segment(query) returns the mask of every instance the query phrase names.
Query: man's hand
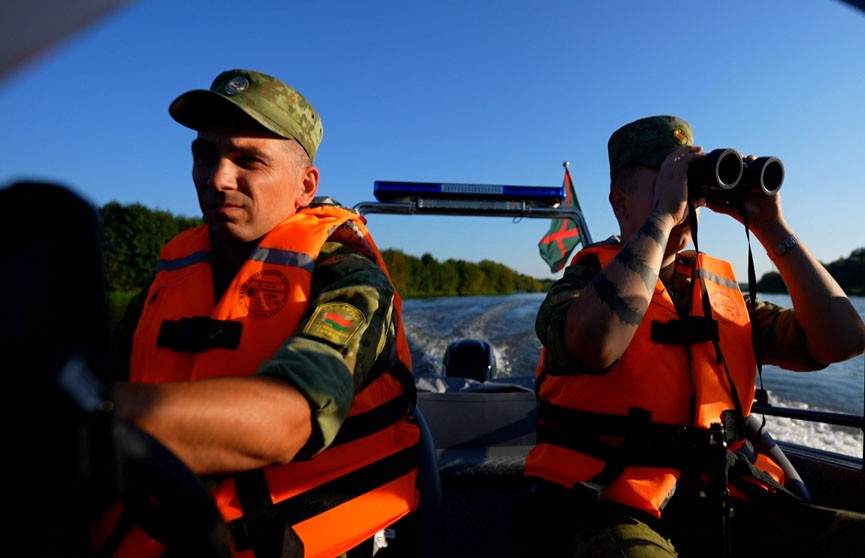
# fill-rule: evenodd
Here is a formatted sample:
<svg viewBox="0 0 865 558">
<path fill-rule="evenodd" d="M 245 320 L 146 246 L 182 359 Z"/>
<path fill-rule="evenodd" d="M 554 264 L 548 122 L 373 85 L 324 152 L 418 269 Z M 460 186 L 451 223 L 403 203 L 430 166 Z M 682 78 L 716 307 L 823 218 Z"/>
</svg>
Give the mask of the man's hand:
<svg viewBox="0 0 865 558">
<path fill-rule="evenodd" d="M 689 166 L 695 161 L 704 157 L 702 147 L 696 146 L 686 146 L 675 150 L 666 158 L 659 170 L 654 191 L 654 206 L 658 215 L 669 215 L 673 222 L 673 226 L 685 223 L 688 217 L 688 179 L 687 174 Z"/>
<path fill-rule="evenodd" d="M 783 221 L 783 216 L 779 191 L 772 195 L 768 195 L 761 191 L 741 191 L 733 189 L 739 195 L 738 199 L 741 203 L 733 203 L 721 201 L 707 201 L 707 207 L 714 212 L 731 216 L 739 222 L 744 224 L 740 208 L 743 203 L 747 213 L 749 229 L 759 236 L 770 226 L 774 226 Z M 755 155 L 748 155 L 745 159 L 749 161 L 757 160 Z"/>
</svg>

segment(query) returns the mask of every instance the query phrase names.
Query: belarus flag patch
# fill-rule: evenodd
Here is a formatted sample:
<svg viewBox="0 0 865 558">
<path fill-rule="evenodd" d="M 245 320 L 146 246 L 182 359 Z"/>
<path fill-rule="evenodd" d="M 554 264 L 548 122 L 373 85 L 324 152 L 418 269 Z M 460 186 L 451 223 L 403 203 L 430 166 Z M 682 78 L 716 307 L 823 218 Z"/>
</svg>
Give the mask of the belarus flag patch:
<svg viewBox="0 0 865 558">
<path fill-rule="evenodd" d="M 346 345 L 352 337 L 361 327 L 366 322 L 363 313 L 357 308 L 347 303 L 341 302 L 324 303 L 317 307 L 312 317 L 304 329 L 303 333 L 311 336 L 320 338 L 337 345 Z"/>
</svg>

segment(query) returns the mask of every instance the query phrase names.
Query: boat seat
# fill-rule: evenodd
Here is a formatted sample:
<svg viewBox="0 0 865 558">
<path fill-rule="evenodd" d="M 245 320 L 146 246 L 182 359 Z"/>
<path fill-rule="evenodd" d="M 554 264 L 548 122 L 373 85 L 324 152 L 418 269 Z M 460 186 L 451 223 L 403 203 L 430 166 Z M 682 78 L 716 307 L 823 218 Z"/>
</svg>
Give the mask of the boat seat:
<svg viewBox="0 0 865 558">
<path fill-rule="evenodd" d="M 506 391 L 418 392 L 418 406 L 426 417 L 436 449 L 440 454 L 449 450 L 496 447 L 501 452 L 510 447 L 532 447 L 535 443 L 535 424 L 537 415 L 534 391 L 521 389 Z"/>
<path fill-rule="evenodd" d="M 439 555 L 454 558 L 482 556 L 509 556 L 513 554 L 514 542 L 501 533 L 515 533 L 514 506 L 527 497 L 531 488 L 524 474 L 526 454 L 535 444 L 536 405 L 534 392 L 524 388 L 498 391 L 418 392 L 418 405 L 427 420 L 434 444 L 440 470 L 444 521 L 443 552 Z"/>
</svg>

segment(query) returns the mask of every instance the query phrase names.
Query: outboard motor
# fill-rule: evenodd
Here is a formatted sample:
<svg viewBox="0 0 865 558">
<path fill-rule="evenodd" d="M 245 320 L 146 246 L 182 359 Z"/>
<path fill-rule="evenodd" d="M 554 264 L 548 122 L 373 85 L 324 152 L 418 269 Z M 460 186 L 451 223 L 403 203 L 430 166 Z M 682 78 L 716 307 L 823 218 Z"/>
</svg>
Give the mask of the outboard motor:
<svg viewBox="0 0 865 558">
<path fill-rule="evenodd" d="M 455 377 L 471 379 L 480 382 L 484 382 L 490 379 L 495 375 L 496 367 L 495 357 L 491 345 L 485 341 L 474 339 L 463 339 L 452 343 L 447 347 L 444 357 L 444 372 L 446 377 Z"/>
</svg>

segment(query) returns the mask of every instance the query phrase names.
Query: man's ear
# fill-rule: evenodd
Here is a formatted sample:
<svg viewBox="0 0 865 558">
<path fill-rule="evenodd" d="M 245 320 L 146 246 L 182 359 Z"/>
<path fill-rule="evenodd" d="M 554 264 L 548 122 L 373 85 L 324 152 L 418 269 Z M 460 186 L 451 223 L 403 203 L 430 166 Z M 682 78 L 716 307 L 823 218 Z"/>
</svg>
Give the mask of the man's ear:
<svg viewBox="0 0 865 558">
<path fill-rule="evenodd" d="M 298 196 L 295 203 L 297 207 L 304 207 L 308 206 L 316 195 L 319 181 L 319 170 L 313 166 L 309 166 L 302 171 L 301 184 L 302 191 Z"/>
<path fill-rule="evenodd" d="M 616 217 L 620 221 L 626 218 L 628 214 L 627 199 L 626 193 L 620 187 L 613 186 L 610 191 L 608 198 L 611 206 Z"/>
</svg>

